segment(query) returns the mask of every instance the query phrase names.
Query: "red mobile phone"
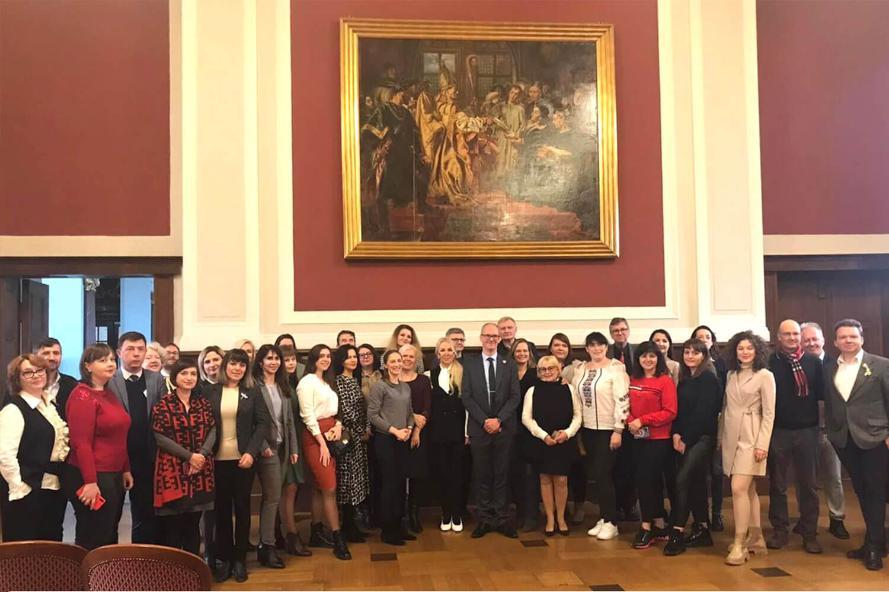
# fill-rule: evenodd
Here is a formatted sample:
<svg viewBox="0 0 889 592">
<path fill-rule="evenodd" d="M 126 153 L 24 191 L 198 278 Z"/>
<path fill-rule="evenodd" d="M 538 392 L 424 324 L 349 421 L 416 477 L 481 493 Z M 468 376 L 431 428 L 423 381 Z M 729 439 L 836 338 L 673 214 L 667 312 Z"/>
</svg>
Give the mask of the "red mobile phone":
<svg viewBox="0 0 889 592">
<path fill-rule="evenodd" d="M 91 510 L 96 511 L 102 507 L 106 501 L 104 497 L 100 494 L 95 500 L 95 501 Z M 76 491 L 76 495 L 79 499 L 82 494 L 85 484 Z"/>
</svg>

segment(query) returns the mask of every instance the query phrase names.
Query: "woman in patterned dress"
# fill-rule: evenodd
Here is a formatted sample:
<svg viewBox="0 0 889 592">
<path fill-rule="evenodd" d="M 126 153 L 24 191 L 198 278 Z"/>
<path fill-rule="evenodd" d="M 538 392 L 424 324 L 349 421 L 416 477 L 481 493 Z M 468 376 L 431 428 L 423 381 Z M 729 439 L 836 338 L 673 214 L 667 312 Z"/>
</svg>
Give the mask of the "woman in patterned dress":
<svg viewBox="0 0 889 592">
<path fill-rule="evenodd" d="M 370 426 L 367 416 L 366 403 L 355 373 L 359 371 L 358 349 L 352 345 L 346 344 L 337 349 L 333 357 L 333 363 L 336 376 L 336 389 L 339 399 L 339 417 L 344 429 L 348 429 L 353 440 L 350 448 L 337 461 L 337 502 L 342 509 L 343 521 L 342 529 L 347 541 L 356 543 L 365 542 L 365 535 L 358 527 L 356 521 L 356 507 L 364 501 L 370 493 L 369 480 L 367 446 L 366 442 L 370 432 Z"/>
</svg>

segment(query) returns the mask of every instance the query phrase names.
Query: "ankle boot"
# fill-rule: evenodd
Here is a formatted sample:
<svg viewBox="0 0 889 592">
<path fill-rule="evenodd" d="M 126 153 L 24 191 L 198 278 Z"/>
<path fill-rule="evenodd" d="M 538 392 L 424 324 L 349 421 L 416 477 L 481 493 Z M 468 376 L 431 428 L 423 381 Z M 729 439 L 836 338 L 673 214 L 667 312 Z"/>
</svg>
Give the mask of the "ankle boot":
<svg viewBox="0 0 889 592">
<path fill-rule="evenodd" d="M 735 541 L 731 546 L 724 562 L 728 565 L 736 566 L 743 565 L 749 558 L 749 553 L 743 542 L 740 541 L 738 537 L 736 537 Z"/>
<path fill-rule="evenodd" d="M 764 555 L 768 554 L 766 542 L 763 536 L 761 527 L 749 527 L 747 535 L 744 545 L 751 554 Z"/>
<path fill-rule="evenodd" d="M 301 539 L 299 533 L 288 533 L 285 538 L 285 546 L 288 553 L 294 556 L 307 557 L 312 555 L 312 552 L 309 550 Z"/>
<path fill-rule="evenodd" d="M 342 506 L 342 514 L 343 518 L 342 527 L 342 532 L 347 542 L 352 543 L 363 543 L 367 541 L 359 530 L 355 522 L 355 510 L 354 506 L 346 504 Z"/>
<path fill-rule="evenodd" d="M 321 522 L 311 523 L 310 538 L 308 545 L 309 547 L 332 548 L 334 547 L 334 542 L 327 534 L 323 525 Z"/>
<path fill-rule="evenodd" d="M 283 530 L 280 517 L 280 514 L 277 514 L 275 521 L 275 547 L 282 550 L 286 549 L 286 541 L 283 535 Z"/>
<path fill-rule="evenodd" d="M 355 507 L 355 521 L 358 531 L 364 536 L 368 536 L 371 531 L 369 514 L 365 501 Z"/>
<path fill-rule="evenodd" d="M 342 560 L 351 560 L 352 557 L 343 536 L 341 531 L 337 530 L 332 532 L 332 536 L 334 544 L 333 549 L 333 553 L 336 558 Z"/>
<path fill-rule="evenodd" d="M 275 569 L 280 569 L 284 568 L 284 563 L 278 555 L 276 549 L 273 547 L 260 542 L 257 549 L 257 560 L 261 565 Z"/>
</svg>

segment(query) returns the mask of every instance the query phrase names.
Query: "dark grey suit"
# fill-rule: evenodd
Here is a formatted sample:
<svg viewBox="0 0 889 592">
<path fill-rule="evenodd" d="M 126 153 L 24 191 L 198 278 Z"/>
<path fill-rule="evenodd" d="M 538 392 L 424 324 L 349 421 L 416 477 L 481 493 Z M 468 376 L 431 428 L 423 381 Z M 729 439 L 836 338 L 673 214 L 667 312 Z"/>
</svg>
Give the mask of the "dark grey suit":
<svg viewBox="0 0 889 592">
<path fill-rule="evenodd" d="M 884 528 L 887 478 L 887 463 L 889 459 L 889 451 L 885 442 L 889 435 L 889 359 L 865 353 L 847 402 L 839 393 L 834 382 L 839 364 L 835 360 L 825 365 L 825 420 L 828 438 L 836 449 L 839 457 L 849 473 L 862 510 L 866 526 L 865 547 L 883 549 L 886 543 Z"/>
<path fill-rule="evenodd" d="M 143 455 L 136 459 L 131 451 L 130 456 L 130 465 L 134 480 L 133 488 L 129 491 L 132 526 L 131 534 L 133 543 L 157 544 L 159 540 L 159 533 L 153 505 L 154 471 L 156 448 L 154 435 L 151 429 L 151 419 L 153 407 L 167 391 L 165 378 L 159 373 L 143 369 L 142 374 L 145 380 L 145 404 L 147 409 L 148 425 L 147 433 L 136 436 L 131 432 L 131 436 L 138 437 L 148 444 Z M 120 367 L 110 381 L 108 387 L 118 398 L 127 412 L 131 413 L 125 380 Z"/>
<path fill-rule="evenodd" d="M 496 356 L 495 387 L 490 395 L 490 402 L 486 377 L 487 371 L 484 353 L 480 355 L 468 356 L 463 360 L 464 371 L 461 387 L 463 403 L 469 414 L 468 429 L 473 461 L 473 476 L 476 487 L 479 522 L 495 527 L 503 525 L 509 518 L 508 507 L 510 450 L 517 428 L 517 409 L 520 399 L 520 389 L 516 366 L 512 360 L 502 356 Z M 500 419 L 501 431 L 495 434 L 486 433 L 483 422 L 491 418 Z"/>
</svg>

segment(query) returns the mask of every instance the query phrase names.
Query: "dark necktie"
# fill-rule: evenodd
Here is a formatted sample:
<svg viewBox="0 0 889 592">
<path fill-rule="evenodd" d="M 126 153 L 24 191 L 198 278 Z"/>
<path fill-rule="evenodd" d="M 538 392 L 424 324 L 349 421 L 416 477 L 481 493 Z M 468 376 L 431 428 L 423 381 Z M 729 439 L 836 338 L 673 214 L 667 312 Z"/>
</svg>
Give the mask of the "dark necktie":
<svg viewBox="0 0 889 592">
<path fill-rule="evenodd" d="M 127 379 L 130 382 L 134 382 L 132 383 L 138 382 L 139 378 L 138 376 L 133 374 Z"/>
<path fill-rule="evenodd" d="M 494 364 L 494 358 L 488 356 L 487 360 L 488 364 L 487 372 L 488 380 L 488 399 L 489 407 L 491 407 L 496 389 L 496 380 Z"/>
</svg>

